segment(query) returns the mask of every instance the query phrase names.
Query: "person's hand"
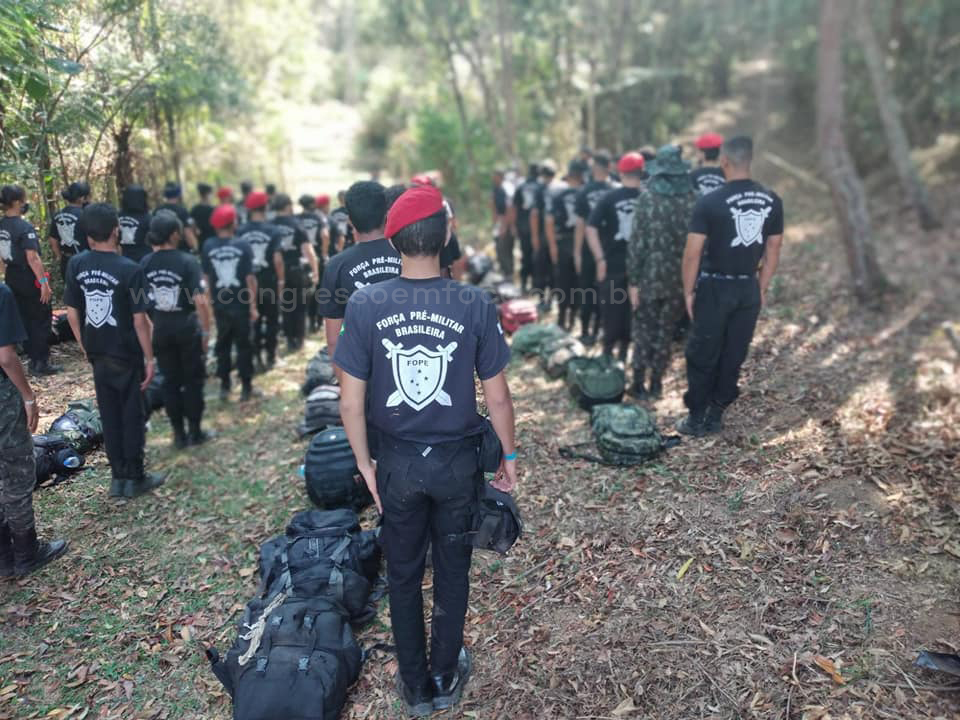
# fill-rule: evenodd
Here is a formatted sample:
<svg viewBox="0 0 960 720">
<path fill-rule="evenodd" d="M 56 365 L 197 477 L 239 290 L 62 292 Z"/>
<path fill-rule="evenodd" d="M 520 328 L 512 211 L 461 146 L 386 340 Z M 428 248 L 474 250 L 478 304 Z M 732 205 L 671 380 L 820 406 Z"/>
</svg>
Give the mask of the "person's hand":
<svg viewBox="0 0 960 720">
<path fill-rule="evenodd" d="M 559 261 L 559 253 L 557 248 L 553 247 L 549 248 L 550 260 L 554 266 L 558 265 Z"/>
<path fill-rule="evenodd" d="M 155 361 L 152 359 L 145 362 L 145 378 L 141 384 L 140 388 L 142 392 L 145 392 L 151 383 L 155 375 Z"/>
<path fill-rule="evenodd" d="M 207 354 L 209 347 L 209 337 L 208 333 L 203 333 L 201 336 L 201 345 L 203 354 Z"/>
<path fill-rule="evenodd" d="M 640 299 L 640 292 L 638 287 L 634 286 L 629 286 L 628 290 L 631 306 L 635 310 L 639 309 Z"/>
<path fill-rule="evenodd" d="M 251 324 L 255 324 L 258 320 L 259 316 L 257 309 L 255 305 L 250 305 L 250 320 Z"/>
<path fill-rule="evenodd" d="M 32 434 L 36 432 L 38 426 L 39 416 L 39 408 L 35 396 L 31 396 L 30 398 L 24 400 L 24 405 L 28 430 Z"/>
<path fill-rule="evenodd" d="M 518 481 L 516 459 L 510 460 L 503 458 L 500 466 L 491 485 L 495 488 L 503 492 L 510 493 L 515 489 Z"/>
<path fill-rule="evenodd" d="M 605 259 L 601 259 L 601 260 L 597 262 L 596 281 L 598 284 L 604 282 L 606 278 L 607 270 L 607 264 Z"/>
<path fill-rule="evenodd" d="M 694 306 L 695 294 L 691 293 L 685 296 L 685 303 L 688 316 L 692 322 L 694 318 Z"/>
<path fill-rule="evenodd" d="M 582 258 L 575 254 L 573 259 L 574 261 L 574 266 L 576 274 L 580 276 L 582 272 Z"/>
<path fill-rule="evenodd" d="M 381 500 L 378 493 L 376 475 L 376 461 L 371 460 L 369 464 L 364 466 L 359 467 L 360 472 L 375 503 L 379 513 L 382 515 L 383 511 Z"/>
<path fill-rule="evenodd" d="M 40 300 L 42 304 L 49 304 L 52 296 L 52 292 L 50 286 L 49 280 L 45 282 L 40 284 Z"/>
<path fill-rule="evenodd" d="M 761 307 L 762 309 L 766 307 L 767 303 L 766 296 L 767 298 L 767 289 L 760 287 L 761 301 Z"/>
</svg>

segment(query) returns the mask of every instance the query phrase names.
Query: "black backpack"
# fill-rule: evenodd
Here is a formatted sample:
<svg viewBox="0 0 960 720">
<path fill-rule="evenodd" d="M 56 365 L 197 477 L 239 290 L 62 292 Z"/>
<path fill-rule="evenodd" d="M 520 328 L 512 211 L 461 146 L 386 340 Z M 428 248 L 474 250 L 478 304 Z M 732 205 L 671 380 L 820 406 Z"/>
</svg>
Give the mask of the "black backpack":
<svg viewBox="0 0 960 720">
<path fill-rule="evenodd" d="M 329 356 L 327 349 L 321 349 L 309 362 L 306 369 L 306 379 L 302 386 L 301 391 L 304 396 L 308 396 L 316 387 L 323 385 L 337 385 L 338 383 L 332 362 Z"/>
<path fill-rule="evenodd" d="M 469 282 L 476 285 L 481 283 L 494 268 L 494 262 L 489 256 L 483 253 L 476 253 L 469 257 L 466 264 L 466 269 Z"/>
<path fill-rule="evenodd" d="M 373 500 L 364 482 L 355 480 L 359 470 L 344 429 L 338 426 L 317 433 L 312 439 L 306 453 L 304 464 L 304 477 L 308 496 L 317 508 L 324 510 L 329 509 L 348 508 L 359 511 L 372 504 Z"/>
<path fill-rule="evenodd" d="M 63 481 L 71 474 L 77 472 L 83 467 L 85 460 L 68 442 L 58 435 L 34 435 L 33 439 L 36 470 L 36 482 L 35 489 L 52 480 L 52 484 L 57 484 Z"/>
<path fill-rule="evenodd" d="M 297 428 L 301 437 L 315 433 L 332 426 L 339 426 L 341 422 L 339 409 L 340 393 L 340 387 L 332 385 L 320 385 L 312 390 L 306 401 L 304 419 Z"/>
<path fill-rule="evenodd" d="M 103 441 L 103 432 L 99 412 L 94 399 L 88 399 L 69 403 L 67 412 L 52 422 L 46 434 L 61 437 L 79 453 L 86 453 L 98 447 Z"/>
<path fill-rule="evenodd" d="M 336 603 L 353 623 L 364 624 L 376 614 L 376 607 L 371 604 L 371 593 L 380 569 L 381 551 L 378 540 L 380 530 L 362 531 L 356 512 L 348 509 L 303 511 L 292 517 L 285 534 L 264 542 L 260 550 L 261 595 L 267 597 L 291 587 L 296 595 L 313 598 L 322 597 Z"/>
</svg>

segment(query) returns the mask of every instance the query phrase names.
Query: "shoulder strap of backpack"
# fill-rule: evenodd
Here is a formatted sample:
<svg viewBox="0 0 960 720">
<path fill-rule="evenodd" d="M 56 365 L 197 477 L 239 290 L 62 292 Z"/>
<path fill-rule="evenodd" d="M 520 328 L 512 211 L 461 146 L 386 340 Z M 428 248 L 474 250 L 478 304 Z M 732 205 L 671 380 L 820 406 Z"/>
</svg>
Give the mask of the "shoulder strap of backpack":
<svg viewBox="0 0 960 720">
<path fill-rule="evenodd" d="M 346 556 L 347 551 L 353 540 L 353 538 L 348 534 L 341 540 L 332 553 L 331 558 L 333 565 L 330 576 L 329 585 L 333 591 L 338 602 L 342 603 L 344 599 L 344 578 L 342 570 L 342 564 Z"/>
</svg>

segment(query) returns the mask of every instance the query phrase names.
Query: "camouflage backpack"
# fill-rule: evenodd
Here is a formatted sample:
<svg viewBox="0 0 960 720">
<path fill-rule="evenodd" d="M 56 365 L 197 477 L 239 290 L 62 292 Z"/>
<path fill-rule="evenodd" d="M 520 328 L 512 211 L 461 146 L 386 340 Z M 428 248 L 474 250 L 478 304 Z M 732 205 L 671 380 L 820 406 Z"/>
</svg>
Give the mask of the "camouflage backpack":
<svg viewBox="0 0 960 720">
<path fill-rule="evenodd" d="M 611 403 L 619 403 L 622 399 L 626 386 L 626 377 L 624 369 L 609 357 L 579 357 L 570 359 L 567 364 L 567 384 L 573 397 L 582 409 L 588 410 L 597 405 Z"/>
<path fill-rule="evenodd" d="M 99 412 L 94 399 L 87 399 L 69 403 L 67 411 L 53 422 L 46 434 L 61 437 L 78 452 L 84 454 L 98 447 L 103 441 L 103 431 Z"/>
<path fill-rule="evenodd" d="M 524 356 L 537 354 L 543 345 L 549 341 L 559 339 L 567 336 L 566 331 L 554 324 L 548 324 L 532 323 L 521 326 L 512 336 L 511 347 L 514 352 Z"/>
<path fill-rule="evenodd" d="M 599 456 L 582 452 L 578 449 L 591 443 L 560 448 L 560 453 L 563 457 L 585 459 L 607 465 L 618 466 L 638 465 L 655 457 L 665 449 L 677 444 L 677 438 L 664 438 L 657 429 L 654 414 L 641 406 L 617 404 L 604 404 L 593 407 L 591 418 L 591 424 Z"/>
</svg>

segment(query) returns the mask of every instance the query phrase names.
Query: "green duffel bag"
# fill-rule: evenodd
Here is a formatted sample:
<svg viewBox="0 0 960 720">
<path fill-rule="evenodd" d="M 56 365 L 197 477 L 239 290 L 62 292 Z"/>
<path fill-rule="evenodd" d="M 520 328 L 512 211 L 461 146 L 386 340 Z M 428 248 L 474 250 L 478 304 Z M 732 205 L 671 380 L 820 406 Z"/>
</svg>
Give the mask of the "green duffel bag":
<svg viewBox="0 0 960 720">
<path fill-rule="evenodd" d="M 608 357 L 581 357 L 571 358 L 567 363 L 567 384 L 571 394 L 582 409 L 589 410 L 597 405 L 621 402 L 626 388 L 626 379 L 625 370 Z"/>
<path fill-rule="evenodd" d="M 511 349 L 516 353 L 527 356 L 538 354 L 541 348 L 546 342 L 568 336 L 567 333 L 557 325 L 553 324 L 530 323 L 522 326 L 513 333 L 511 343 Z"/>
<path fill-rule="evenodd" d="M 592 429 L 599 456 L 583 452 L 579 449 L 594 444 L 590 443 L 559 448 L 562 457 L 583 459 L 614 466 L 627 466 L 640 464 L 654 458 L 667 448 L 680 444 L 677 437 L 665 438 L 658 431 L 653 413 L 641 406 L 618 404 L 604 404 L 593 407 L 591 418 Z"/>
<path fill-rule="evenodd" d="M 549 377 L 555 379 L 562 377 L 566 374 L 568 361 L 576 357 L 584 356 L 585 349 L 580 341 L 569 336 L 549 341 L 542 346 L 539 354 L 541 366 Z"/>
</svg>

